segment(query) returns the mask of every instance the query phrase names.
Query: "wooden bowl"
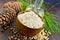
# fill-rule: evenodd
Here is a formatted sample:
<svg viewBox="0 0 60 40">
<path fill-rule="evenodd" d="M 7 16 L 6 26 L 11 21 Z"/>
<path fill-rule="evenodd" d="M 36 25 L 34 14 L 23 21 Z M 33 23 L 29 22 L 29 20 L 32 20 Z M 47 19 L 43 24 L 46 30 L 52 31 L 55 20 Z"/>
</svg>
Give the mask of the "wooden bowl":
<svg viewBox="0 0 60 40">
<path fill-rule="evenodd" d="M 27 36 L 33 36 L 40 32 L 44 27 L 44 23 L 41 28 L 36 28 L 38 29 L 34 28 L 30 28 L 24 25 L 20 22 L 19 21 L 17 17 L 16 22 L 16 27 L 17 29 L 22 35 Z M 20 12 L 17 16 L 20 14 L 24 13 L 25 12 Z M 42 17 L 40 17 L 42 21 L 43 21 Z"/>
</svg>

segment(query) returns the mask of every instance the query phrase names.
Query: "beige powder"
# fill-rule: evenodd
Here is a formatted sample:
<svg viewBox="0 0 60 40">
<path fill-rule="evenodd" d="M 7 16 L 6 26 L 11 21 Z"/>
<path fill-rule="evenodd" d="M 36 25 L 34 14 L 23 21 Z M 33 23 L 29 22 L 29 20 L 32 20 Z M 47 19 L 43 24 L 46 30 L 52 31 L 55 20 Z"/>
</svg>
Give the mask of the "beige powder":
<svg viewBox="0 0 60 40">
<path fill-rule="evenodd" d="M 44 24 L 39 16 L 34 13 L 35 12 L 29 11 L 31 12 L 26 12 L 22 14 L 19 14 L 18 16 L 18 20 L 24 25 L 30 28 L 38 28 L 42 27 L 43 23 Z"/>
</svg>

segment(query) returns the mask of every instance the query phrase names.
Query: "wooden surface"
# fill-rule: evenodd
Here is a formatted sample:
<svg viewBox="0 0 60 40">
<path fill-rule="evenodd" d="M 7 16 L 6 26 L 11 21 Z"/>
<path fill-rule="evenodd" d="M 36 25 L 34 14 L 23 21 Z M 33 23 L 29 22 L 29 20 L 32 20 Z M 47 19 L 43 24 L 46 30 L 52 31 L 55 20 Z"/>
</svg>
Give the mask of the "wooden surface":
<svg viewBox="0 0 60 40">
<path fill-rule="evenodd" d="M 55 8 L 55 10 L 51 12 L 54 12 L 57 16 L 57 20 L 59 23 L 60 25 L 60 7 L 56 7 L 58 8 Z M 8 40 L 7 37 L 7 36 L 9 33 L 8 32 L 2 33 L 0 31 L 0 40 Z M 60 34 L 56 35 L 51 34 L 53 35 L 50 36 L 50 40 L 60 40 Z M 0 11 L 2 11 L 2 5 L 6 2 L 11 1 L 13 0 L 0 0 Z M 59 27 L 60 27 L 60 26 L 59 25 Z"/>
</svg>

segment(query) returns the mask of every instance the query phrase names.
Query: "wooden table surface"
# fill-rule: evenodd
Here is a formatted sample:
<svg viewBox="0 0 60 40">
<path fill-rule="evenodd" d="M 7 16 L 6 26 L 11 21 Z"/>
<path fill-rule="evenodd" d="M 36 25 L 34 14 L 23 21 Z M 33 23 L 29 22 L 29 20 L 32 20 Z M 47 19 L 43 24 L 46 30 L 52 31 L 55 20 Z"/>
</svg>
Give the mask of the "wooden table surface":
<svg viewBox="0 0 60 40">
<path fill-rule="evenodd" d="M 53 11 L 51 12 L 54 12 L 57 16 L 57 20 L 60 24 L 60 7 L 56 7 L 58 8 L 55 8 L 55 12 Z M 0 40 L 8 40 L 7 37 L 7 36 L 9 33 L 8 32 L 2 33 L 0 31 Z M 56 35 L 51 34 L 53 35 L 50 36 L 50 40 L 60 40 L 60 34 Z M 5 2 L 12 1 L 14 0 L 0 0 L 0 10 L 1 12 L 3 8 L 2 7 L 2 6 Z"/>
</svg>

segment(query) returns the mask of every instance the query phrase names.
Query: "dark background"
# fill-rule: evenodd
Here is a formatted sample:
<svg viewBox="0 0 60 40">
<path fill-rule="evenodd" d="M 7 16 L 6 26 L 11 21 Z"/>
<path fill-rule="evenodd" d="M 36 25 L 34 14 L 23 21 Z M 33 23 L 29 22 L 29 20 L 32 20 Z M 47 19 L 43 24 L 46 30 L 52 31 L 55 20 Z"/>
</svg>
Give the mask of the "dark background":
<svg viewBox="0 0 60 40">
<path fill-rule="evenodd" d="M 44 0 L 47 5 L 46 8 L 48 11 L 53 13 L 56 14 L 56 19 L 59 23 L 59 29 L 60 27 L 60 0 Z M 0 40 L 9 40 L 7 38 L 8 32 L 2 33 L 0 31 Z M 60 34 L 56 35 L 52 34 L 51 36 L 50 34 L 50 40 L 60 40 Z M 2 11 L 3 7 L 2 9 L 2 5 L 6 2 L 11 1 L 17 1 L 15 0 L 0 0 L 0 11 Z M 55 7 L 49 10 L 48 10 L 51 6 L 56 4 L 57 3 L 58 3 Z"/>
</svg>

